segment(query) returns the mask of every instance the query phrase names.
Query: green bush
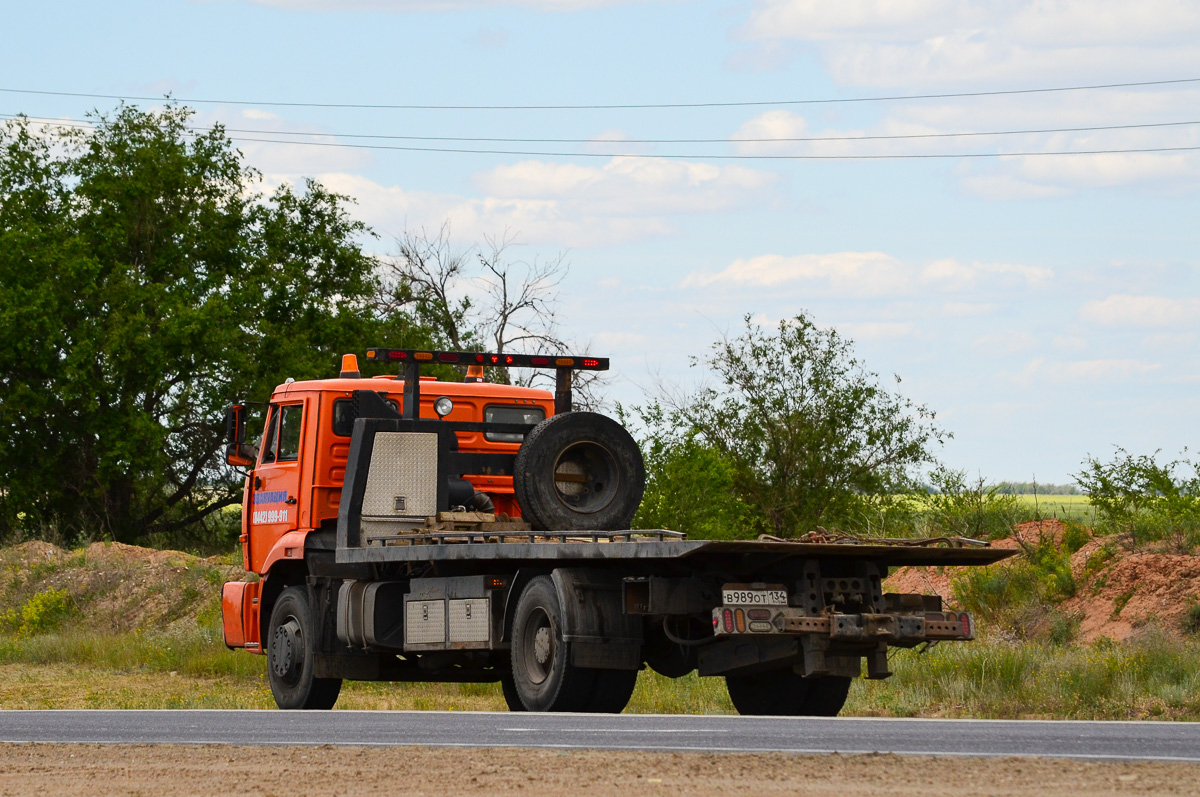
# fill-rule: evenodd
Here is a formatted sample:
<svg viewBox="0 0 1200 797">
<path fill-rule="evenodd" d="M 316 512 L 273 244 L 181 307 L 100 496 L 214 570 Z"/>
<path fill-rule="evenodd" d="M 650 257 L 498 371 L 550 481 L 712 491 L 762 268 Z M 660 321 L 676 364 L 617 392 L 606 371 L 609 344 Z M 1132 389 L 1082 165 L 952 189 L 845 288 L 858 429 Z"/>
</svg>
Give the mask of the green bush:
<svg viewBox="0 0 1200 797">
<path fill-rule="evenodd" d="M 1200 634 L 1200 601 L 1194 600 L 1187 608 L 1182 618 L 1182 625 L 1185 632 L 1193 635 Z"/>
<path fill-rule="evenodd" d="M 1200 543 L 1200 472 L 1196 463 L 1183 457 L 1160 464 L 1157 451 L 1150 455 L 1133 455 L 1118 447 L 1112 460 L 1106 463 L 1088 456 L 1082 472 L 1074 477 L 1098 512 L 1098 533 L 1127 533 L 1135 545 L 1169 539 L 1179 551 L 1189 552 Z M 1191 476 L 1178 475 L 1190 469 Z"/>
<path fill-rule="evenodd" d="M 1015 524 L 1034 519 L 1034 513 L 1018 496 L 1001 493 L 997 486 L 987 484 L 982 477 L 968 482 L 965 471 L 957 471 L 940 467 L 929 476 L 936 492 L 929 494 L 926 500 L 928 518 L 931 528 L 940 534 L 970 537 L 978 539 L 999 539 L 1010 535 Z"/>
<path fill-rule="evenodd" d="M 68 591 L 64 589 L 49 589 L 32 596 L 20 609 L 10 609 L 0 614 L 0 630 L 18 637 L 28 637 L 54 630 L 75 613 L 75 605 Z"/>
</svg>

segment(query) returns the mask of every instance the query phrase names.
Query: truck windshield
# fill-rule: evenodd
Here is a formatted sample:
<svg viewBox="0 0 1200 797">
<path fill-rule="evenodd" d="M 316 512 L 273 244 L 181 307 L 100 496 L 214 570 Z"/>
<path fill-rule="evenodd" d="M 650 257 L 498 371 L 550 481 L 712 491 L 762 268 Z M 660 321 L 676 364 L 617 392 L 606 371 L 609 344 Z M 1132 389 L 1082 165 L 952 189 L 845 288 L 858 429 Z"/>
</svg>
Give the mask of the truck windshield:
<svg viewBox="0 0 1200 797">
<path fill-rule="evenodd" d="M 523 424 L 536 425 L 546 418 L 544 408 L 533 406 L 503 405 L 490 405 L 485 407 L 484 414 L 484 423 Z M 519 443 L 524 440 L 525 435 L 521 433 L 485 431 L 485 439 L 494 442 L 514 442 Z"/>
</svg>

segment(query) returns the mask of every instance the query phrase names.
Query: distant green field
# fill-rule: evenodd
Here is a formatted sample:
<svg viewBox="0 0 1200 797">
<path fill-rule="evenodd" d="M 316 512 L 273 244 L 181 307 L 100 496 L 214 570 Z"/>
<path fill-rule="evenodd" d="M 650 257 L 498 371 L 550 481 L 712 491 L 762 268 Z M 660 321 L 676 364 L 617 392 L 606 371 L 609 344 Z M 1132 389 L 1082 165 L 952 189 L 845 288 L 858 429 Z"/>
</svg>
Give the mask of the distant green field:
<svg viewBox="0 0 1200 797">
<path fill-rule="evenodd" d="M 1095 522 L 1095 511 L 1086 495 L 1043 495 L 1023 494 L 1018 497 L 1030 507 L 1036 506 L 1039 513 L 1044 517 L 1055 517 L 1065 520 L 1071 520 L 1091 525 Z"/>
</svg>

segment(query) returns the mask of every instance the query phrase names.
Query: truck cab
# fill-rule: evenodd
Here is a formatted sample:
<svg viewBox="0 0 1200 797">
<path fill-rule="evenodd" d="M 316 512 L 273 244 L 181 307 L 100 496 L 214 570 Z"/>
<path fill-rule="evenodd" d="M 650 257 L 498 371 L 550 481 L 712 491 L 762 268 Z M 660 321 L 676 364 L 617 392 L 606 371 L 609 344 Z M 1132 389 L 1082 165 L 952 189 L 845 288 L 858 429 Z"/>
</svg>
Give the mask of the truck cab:
<svg viewBox="0 0 1200 797">
<path fill-rule="evenodd" d="M 348 462 L 354 418 L 354 392 L 368 390 L 376 393 L 399 414 L 404 410 L 404 381 L 391 377 L 362 378 L 342 376 L 333 379 L 291 382 L 278 386 L 270 397 L 260 446 L 246 481 L 245 494 L 250 511 L 244 513 L 242 541 L 246 570 L 262 575 L 290 548 L 302 548 L 306 533 L 336 524 Z M 432 377 L 419 378 L 419 418 L 478 424 L 518 424 L 532 427 L 554 414 L 554 396 L 548 391 L 477 381 L 462 383 L 440 381 Z M 488 497 L 495 512 L 519 519 L 522 513 L 514 497 L 512 474 L 468 473 L 462 476 L 478 492 Z M 524 433 L 479 430 L 455 432 L 461 452 L 516 454 L 524 437 Z M 439 416 L 435 402 L 448 411 Z"/>
</svg>

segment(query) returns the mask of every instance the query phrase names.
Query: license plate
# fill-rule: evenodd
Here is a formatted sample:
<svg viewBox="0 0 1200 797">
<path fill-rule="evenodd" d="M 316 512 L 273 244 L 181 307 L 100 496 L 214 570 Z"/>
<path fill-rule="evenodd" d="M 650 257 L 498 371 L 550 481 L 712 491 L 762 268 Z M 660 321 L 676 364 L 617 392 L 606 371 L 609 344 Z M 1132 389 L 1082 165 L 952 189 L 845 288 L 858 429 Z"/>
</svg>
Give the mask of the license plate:
<svg viewBox="0 0 1200 797">
<path fill-rule="evenodd" d="M 722 601 L 724 605 L 743 606 L 788 606 L 788 592 L 782 586 L 770 585 L 747 587 L 736 585 L 726 585 L 722 591 Z"/>
</svg>

